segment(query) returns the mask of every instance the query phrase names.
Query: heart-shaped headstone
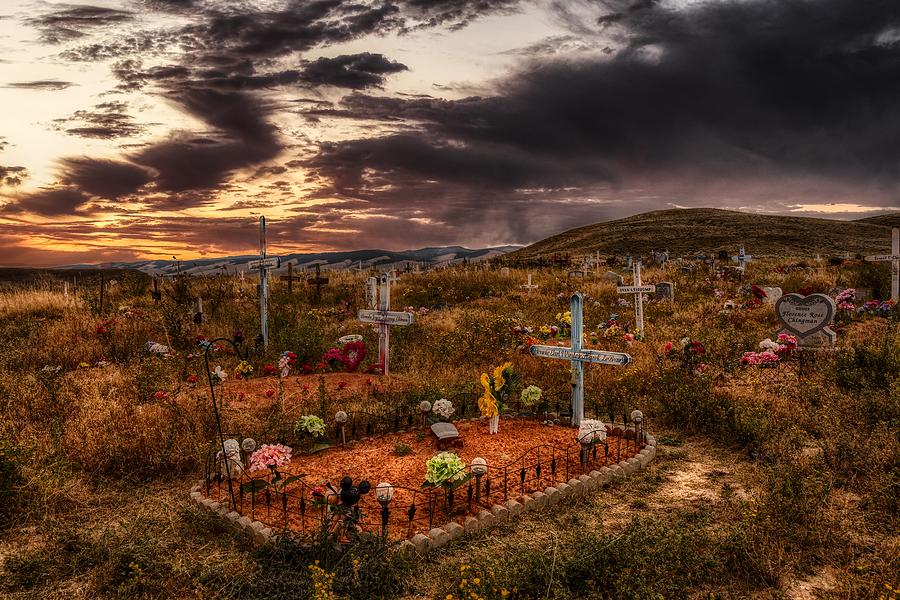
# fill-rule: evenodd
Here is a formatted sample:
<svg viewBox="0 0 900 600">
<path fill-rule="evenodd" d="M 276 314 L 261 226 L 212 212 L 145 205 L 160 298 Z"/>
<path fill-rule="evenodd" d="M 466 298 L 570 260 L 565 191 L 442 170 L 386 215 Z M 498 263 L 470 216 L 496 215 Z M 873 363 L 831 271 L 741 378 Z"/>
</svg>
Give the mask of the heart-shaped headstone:
<svg viewBox="0 0 900 600">
<path fill-rule="evenodd" d="M 808 296 L 792 293 L 783 296 L 776 301 L 775 308 L 776 315 L 783 328 L 801 338 L 807 337 L 824 330 L 829 326 L 835 315 L 836 307 L 832 298 L 823 294 L 812 294 Z"/>
</svg>

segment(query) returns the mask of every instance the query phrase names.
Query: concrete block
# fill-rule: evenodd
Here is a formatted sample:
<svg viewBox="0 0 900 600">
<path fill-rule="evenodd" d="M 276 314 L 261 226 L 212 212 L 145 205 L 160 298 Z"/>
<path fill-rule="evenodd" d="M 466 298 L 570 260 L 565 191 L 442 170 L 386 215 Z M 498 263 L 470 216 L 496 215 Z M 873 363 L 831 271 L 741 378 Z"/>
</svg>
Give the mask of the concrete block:
<svg viewBox="0 0 900 600">
<path fill-rule="evenodd" d="M 562 497 L 561 493 L 559 489 L 553 486 L 546 488 L 544 492 L 547 497 L 547 501 L 546 506 L 551 506 L 559 502 Z"/>
<path fill-rule="evenodd" d="M 565 483 L 559 483 L 557 487 L 562 497 L 567 497 L 571 495 L 573 491 L 572 487 Z"/>
<path fill-rule="evenodd" d="M 459 538 L 463 536 L 465 532 L 464 527 L 458 523 L 454 522 L 450 522 L 445 525 L 443 529 L 449 534 L 450 538 L 454 540 Z"/>
<path fill-rule="evenodd" d="M 412 537 L 410 541 L 414 545 L 416 553 L 420 555 L 424 555 L 427 554 L 431 547 L 431 539 L 430 537 L 420 533 L 418 533 Z"/>
<path fill-rule="evenodd" d="M 481 510 L 478 515 L 479 525 L 479 530 L 486 530 L 492 528 L 496 522 L 496 518 L 492 512 L 485 510 Z"/>
<path fill-rule="evenodd" d="M 431 548 L 437 548 L 442 546 L 449 542 L 451 538 L 448 532 L 441 528 L 432 528 L 429 532 L 428 536 L 431 540 L 430 545 Z"/>
<path fill-rule="evenodd" d="M 548 498 L 546 494 L 539 491 L 537 491 L 532 494 L 532 500 L 536 505 L 536 510 L 541 510 L 546 507 Z"/>
<path fill-rule="evenodd" d="M 514 500 L 508 500 L 504 505 L 508 511 L 510 519 L 514 518 L 523 512 L 524 508 L 522 504 Z"/>
<path fill-rule="evenodd" d="M 505 522 L 509 520 L 509 510 L 504 506 L 499 504 L 495 504 L 491 509 L 491 511 L 495 517 L 497 523 L 501 523 Z"/>
<path fill-rule="evenodd" d="M 471 534 L 477 532 L 479 529 L 479 521 L 477 517 L 468 516 L 465 520 L 464 525 L 464 529 L 466 534 Z"/>
</svg>

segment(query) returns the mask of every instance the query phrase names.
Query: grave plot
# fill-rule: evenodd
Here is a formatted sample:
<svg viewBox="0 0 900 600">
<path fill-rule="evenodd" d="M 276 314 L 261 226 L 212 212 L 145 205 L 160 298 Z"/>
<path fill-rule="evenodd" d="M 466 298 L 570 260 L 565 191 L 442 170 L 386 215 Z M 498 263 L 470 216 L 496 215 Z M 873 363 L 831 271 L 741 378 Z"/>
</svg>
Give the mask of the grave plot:
<svg viewBox="0 0 900 600">
<path fill-rule="evenodd" d="M 322 422 L 320 427 L 329 429 L 329 449 L 308 453 L 314 446 L 311 439 L 291 439 L 289 448 L 256 445 L 255 441 L 235 435 L 224 441 L 225 454 L 218 443 L 211 447 L 205 479 L 193 492 L 194 499 L 246 526 L 250 534 L 268 529 L 266 536 L 286 530 L 298 533 L 313 533 L 330 520 L 349 512 L 361 528 L 396 539 L 410 539 L 439 527 L 452 531 L 476 528 L 473 518 L 484 527 L 524 509 L 543 507 L 551 496 L 594 487 L 619 473 L 632 472 L 650 460 L 655 452 L 653 439 L 639 426 L 603 425 L 598 421 L 583 421 L 596 429 L 578 439 L 579 429 L 542 422 L 539 418 L 502 418 L 498 434 L 490 436 L 486 423 L 475 418 L 440 424 L 457 430 L 462 447 L 450 447 L 446 453 L 438 449 L 439 440 L 421 414 L 412 419 L 383 419 L 375 429 L 388 432 L 374 437 L 359 437 L 360 431 L 349 432 L 352 424 L 361 425 L 368 415 L 339 413 L 331 427 Z M 443 485 L 426 485 L 430 461 L 435 459 L 452 472 Z M 281 463 L 275 468 L 252 468 L 262 460 L 254 457 L 254 452 L 272 453 Z M 340 481 L 351 481 L 356 491 L 348 496 Z"/>
</svg>

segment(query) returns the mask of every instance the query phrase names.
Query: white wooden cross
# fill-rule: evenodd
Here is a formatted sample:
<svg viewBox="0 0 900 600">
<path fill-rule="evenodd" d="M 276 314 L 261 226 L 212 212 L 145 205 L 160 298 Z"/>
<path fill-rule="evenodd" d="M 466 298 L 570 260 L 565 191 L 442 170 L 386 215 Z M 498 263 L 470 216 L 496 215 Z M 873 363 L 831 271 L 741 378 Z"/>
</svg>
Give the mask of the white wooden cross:
<svg viewBox="0 0 900 600">
<path fill-rule="evenodd" d="M 527 279 L 527 284 L 522 285 L 521 287 L 527 290 L 527 294 L 530 295 L 531 291 L 538 288 L 539 286 L 535 284 L 532 284 L 532 274 L 528 274 Z"/>
<path fill-rule="evenodd" d="M 407 326 L 413 324 L 413 314 L 408 312 L 390 311 L 390 285 L 393 280 L 389 273 L 383 273 L 377 278 L 372 277 L 368 279 L 367 292 L 367 300 L 370 306 L 373 304 L 373 295 L 377 300 L 378 309 L 363 309 L 358 312 L 358 319 L 363 322 L 375 323 L 379 324 L 379 362 L 383 367 L 383 375 L 389 375 L 389 334 L 391 325 Z M 374 294 L 376 282 L 380 289 L 378 295 Z"/>
<path fill-rule="evenodd" d="M 592 363 L 625 366 L 631 362 L 631 356 L 625 353 L 604 351 L 583 348 L 583 296 L 579 291 L 571 296 L 570 304 L 571 326 L 571 347 L 564 347 L 541 345 L 531 345 L 530 350 L 531 356 L 572 361 L 572 425 L 577 427 L 581 422 L 584 416 L 584 363 Z"/>
<path fill-rule="evenodd" d="M 633 294 L 635 297 L 635 322 L 640 337 L 643 338 L 645 334 L 644 324 L 643 303 L 643 295 L 646 293 L 654 293 L 656 289 L 655 285 L 642 285 L 641 278 L 641 258 L 639 257 L 633 263 L 633 286 L 617 286 L 617 292 L 620 294 Z"/>
<path fill-rule="evenodd" d="M 738 257 L 739 267 L 742 272 L 745 268 L 745 260 L 746 258 L 744 245 L 742 243 L 739 248 Z"/>
<path fill-rule="evenodd" d="M 896 302 L 900 300 L 900 228 L 892 228 L 892 241 L 891 254 L 887 255 L 874 255 L 865 257 L 865 261 L 876 262 L 891 262 L 891 299 Z"/>
<path fill-rule="evenodd" d="M 260 259 L 248 262 L 248 268 L 259 271 L 260 275 L 260 310 L 261 332 L 264 347 L 267 347 L 269 338 L 267 306 L 268 296 L 268 275 L 267 271 L 270 269 L 277 269 L 280 265 L 280 259 L 277 257 L 267 257 L 266 222 L 264 216 L 260 216 L 259 223 L 259 236 Z"/>
</svg>

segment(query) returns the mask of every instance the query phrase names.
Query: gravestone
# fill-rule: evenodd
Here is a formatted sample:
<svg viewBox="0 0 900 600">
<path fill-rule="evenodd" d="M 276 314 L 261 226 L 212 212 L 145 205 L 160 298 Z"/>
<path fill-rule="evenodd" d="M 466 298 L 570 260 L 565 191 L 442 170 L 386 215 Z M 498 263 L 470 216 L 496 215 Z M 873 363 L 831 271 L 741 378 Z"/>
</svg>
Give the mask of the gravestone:
<svg viewBox="0 0 900 600">
<path fill-rule="evenodd" d="M 660 282 L 655 285 L 656 297 L 657 300 L 663 300 L 674 301 L 674 294 L 675 284 L 672 282 Z"/>
<path fill-rule="evenodd" d="M 504 267 L 500 269 L 501 276 L 508 277 L 510 272 L 509 268 L 508 267 Z"/>
<path fill-rule="evenodd" d="M 765 301 L 767 304 L 775 304 L 783 295 L 782 288 L 775 286 L 777 287 L 763 287 L 762 289 L 767 293 L 767 297 Z"/>
<path fill-rule="evenodd" d="M 577 277 L 582 278 L 586 276 L 586 272 L 585 271 L 580 269 L 575 269 L 577 270 L 572 270 L 568 272 L 568 277 L 570 278 Z"/>
<path fill-rule="evenodd" d="M 607 271 L 604 275 L 603 278 L 616 284 L 617 285 L 623 285 L 624 281 L 623 277 L 616 273 L 611 271 Z"/>
<path fill-rule="evenodd" d="M 444 450 L 451 446 L 458 448 L 463 448 L 463 442 L 456 427 L 452 423 L 442 422 L 431 424 L 431 429 L 438 441 L 438 448 Z"/>
<path fill-rule="evenodd" d="M 833 299 L 825 294 L 812 294 L 808 296 L 792 293 L 780 297 L 775 304 L 775 313 L 782 327 L 774 334 L 785 333 L 796 336 L 800 347 L 815 348 L 833 347 L 837 334 L 829 327 L 836 313 L 836 307 Z"/>
<path fill-rule="evenodd" d="M 855 290 L 855 301 L 860 304 L 862 304 L 872 299 L 872 292 L 870 288 L 861 288 L 857 287 Z"/>
</svg>

